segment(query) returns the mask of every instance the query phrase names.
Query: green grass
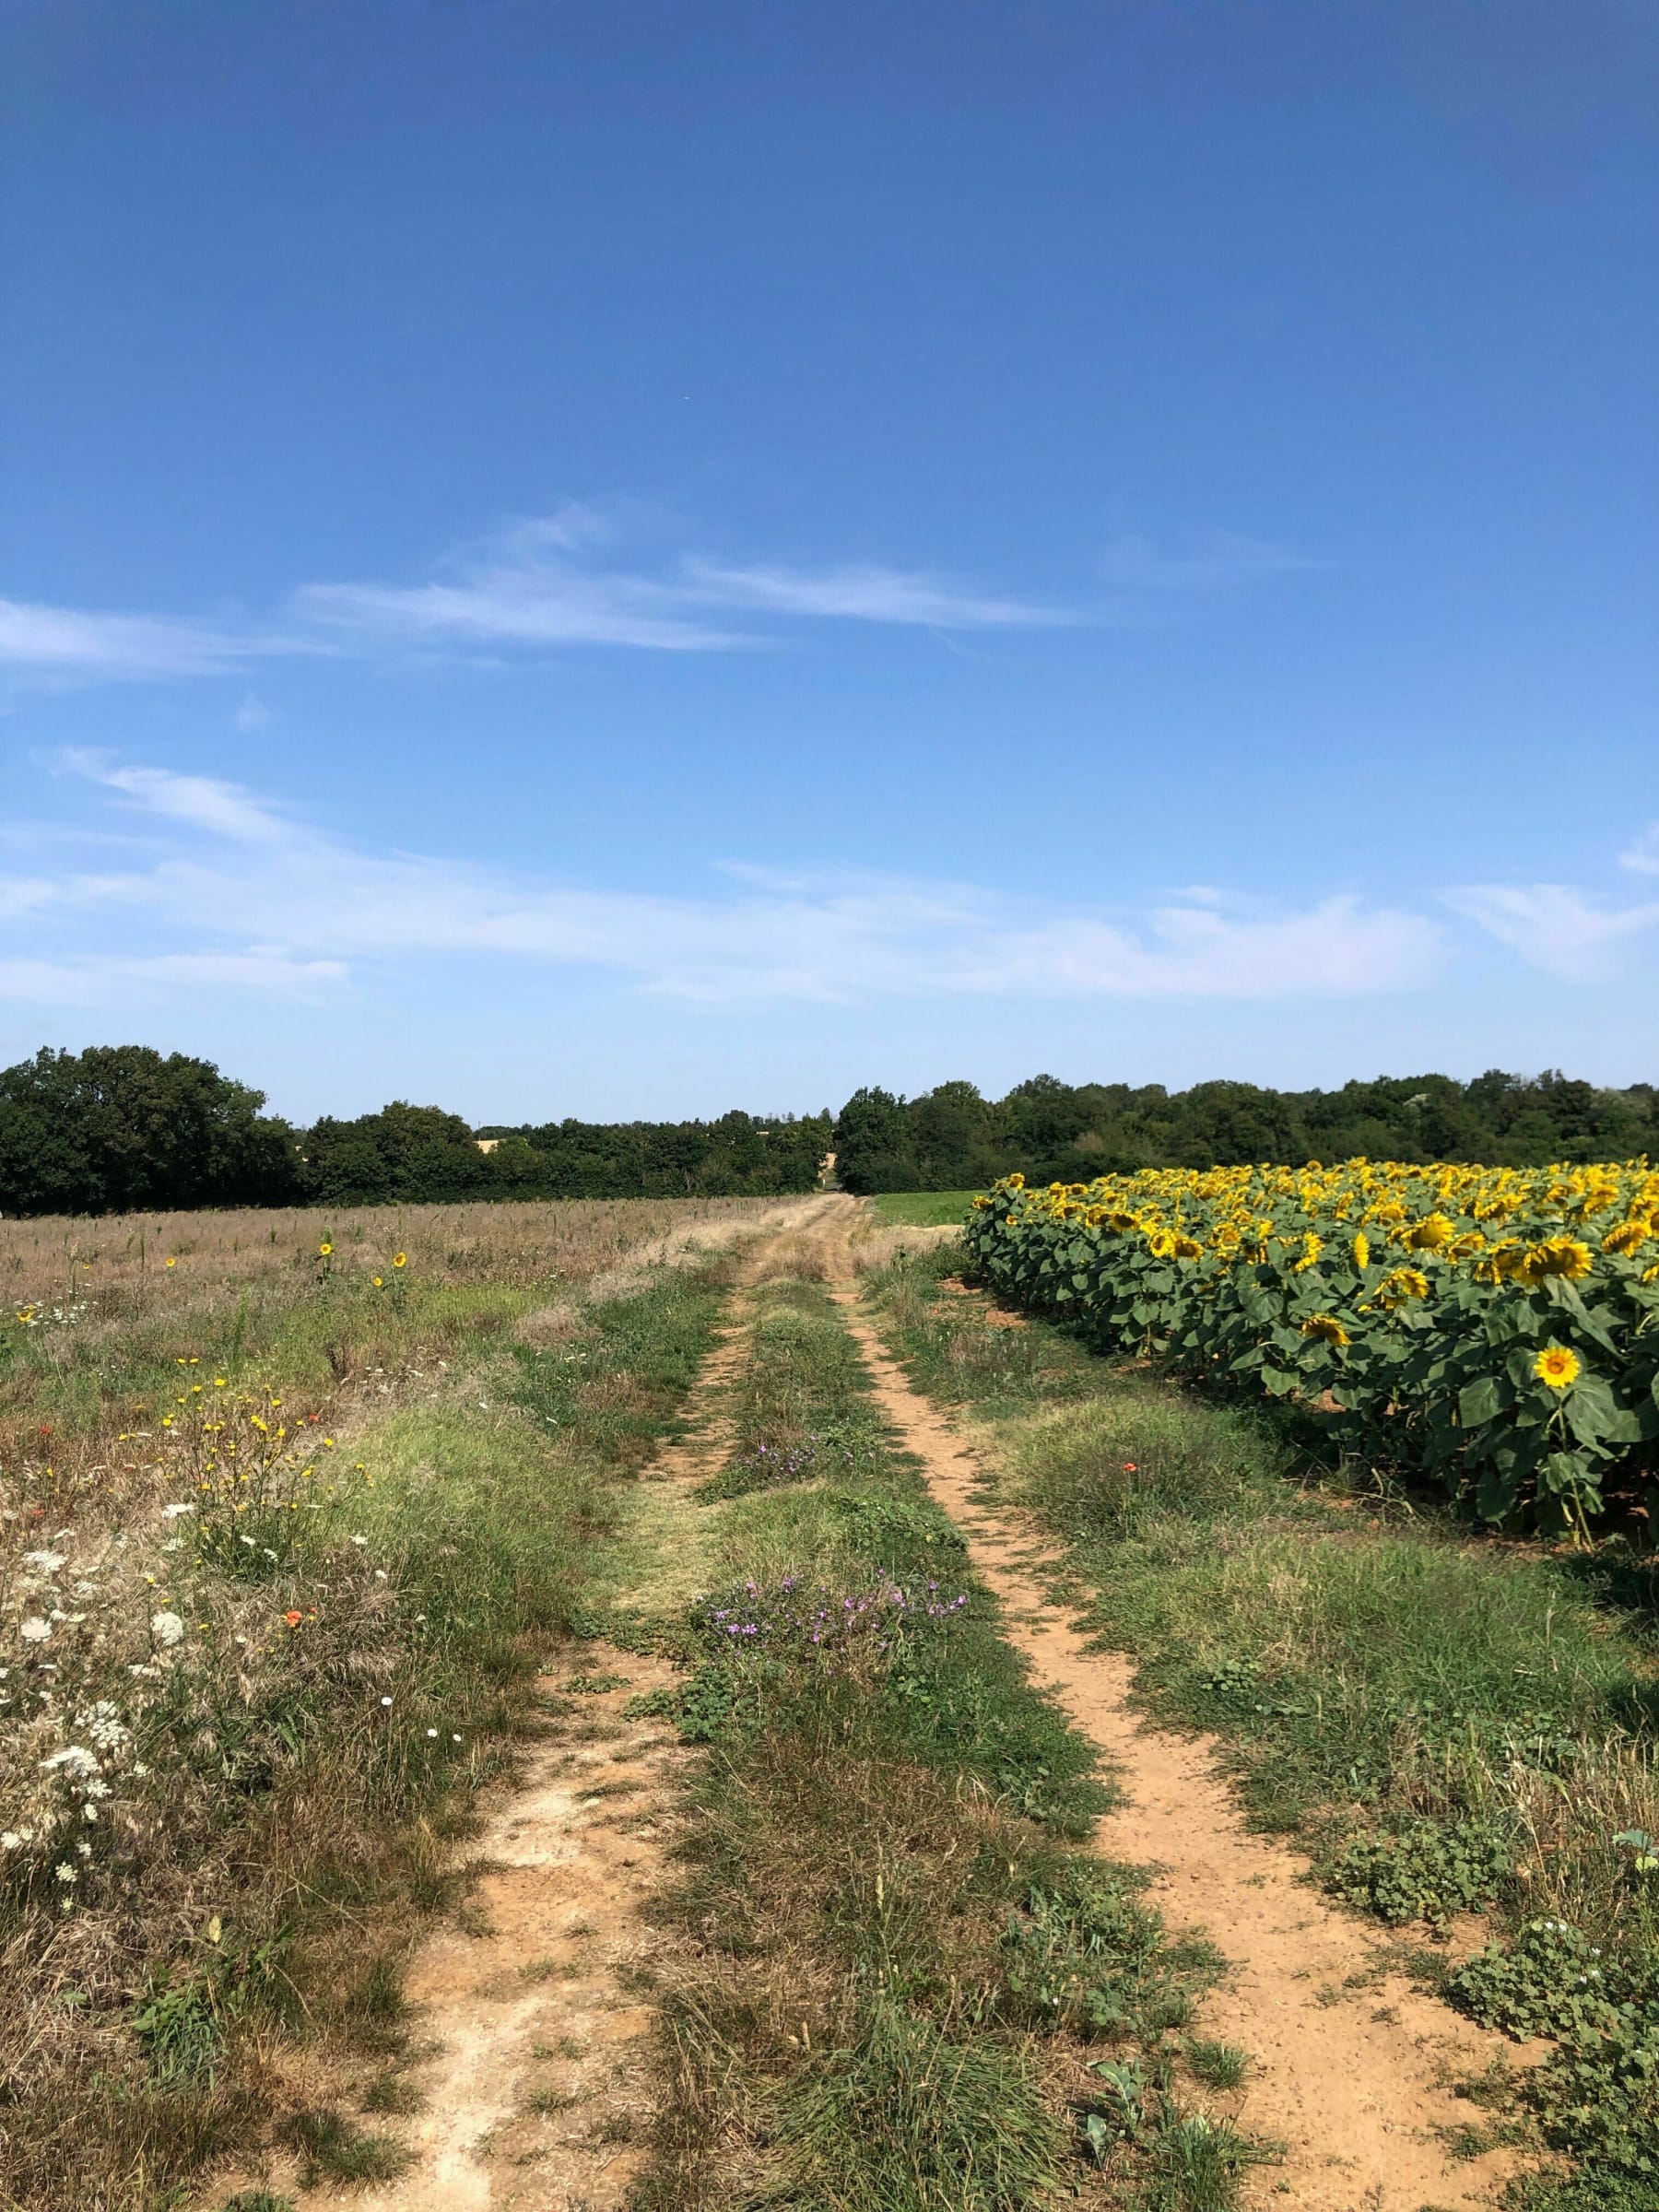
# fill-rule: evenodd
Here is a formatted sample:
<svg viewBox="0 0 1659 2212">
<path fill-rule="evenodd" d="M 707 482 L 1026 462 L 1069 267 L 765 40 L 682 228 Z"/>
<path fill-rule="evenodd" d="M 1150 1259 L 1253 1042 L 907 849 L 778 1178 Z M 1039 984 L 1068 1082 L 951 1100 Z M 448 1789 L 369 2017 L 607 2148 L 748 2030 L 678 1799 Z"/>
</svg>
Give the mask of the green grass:
<svg viewBox="0 0 1659 2212">
<path fill-rule="evenodd" d="M 880 1219 L 891 1225 L 912 1227 L 959 1225 L 976 1193 L 965 1191 L 878 1194 L 867 1201 Z"/>
<path fill-rule="evenodd" d="M 888 1335 L 928 1392 L 962 1408 L 977 1429 L 996 1489 L 1037 1511 L 1093 1595 L 1087 1618 L 1103 1644 L 1135 1657 L 1140 1697 L 1164 1720 L 1218 1736 L 1255 1822 L 1302 1840 L 1326 1882 L 1347 1900 L 1402 1925 L 1475 1909 L 1493 1915 L 1499 1957 L 1514 1959 L 1507 1987 L 1545 2002 L 1526 1930 L 1540 1915 L 1571 1923 L 1634 2012 L 1537 2075 L 1525 2093 L 1547 2139 L 1593 2160 L 1601 2185 L 1659 2203 L 1641 2161 L 1659 2169 L 1659 2123 L 1644 2070 L 1659 2060 L 1659 1877 L 1640 1871 L 1634 1835 L 1659 1833 L 1653 1652 L 1629 1595 L 1637 1563 L 1607 1554 L 1600 1569 L 1532 1547 L 1477 1539 L 1434 1508 L 1315 1478 L 1270 1424 L 1088 1354 L 1050 1326 L 992 1327 L 981 1302 L 939 1295 L 936 1283 L 960 1253 L 899 1263 L 872 1291 Z M 1474 1984 L 1449 1993 L 1478 2014 Z"/>
<path fill-rule="evenodd" d="M 744 1479 L 706 1485 L 702 1512 L 716 1523 L 706 1549 L 723 1593 L 638 1632 L 676 1652 L 691 1672 L 682 1693 L 662 1700 L 708 1756 L 693 1783 L 686 1883 L 672 1910 L 698 1938 L 664 1978 L 665 2085 L 641 2212 L 727 2212 L 757 2201 L 871 2212 L 1023 2212 L 1097 2187 L 1077 2104 L 1081 2058 L 1094 2050 L 1145 2053 L 1149 2083 L 1141 2133 L 1102 2143 L 1114 2185 L 1160 2187 L 1166 2143 L 1185 2122 L 1179 2031 L 1217 1964 L 1204 1945 L 1171 1945 L 1142 1900 L 1143 1877 L 1076 1849 L 1104 1799 L 1089 1748 L 1029 1680 L 949 1520 L 931 1501 L 918 1470 L 882 1430 L 841 1317 L 819 1285 L 775 1283 L 759 1290 L 750 1355 L 732 1388 L 733 1458 Z M 834 1422 L 860 1446 L 792 1469 L 789 1448 Z"/>
</svg>

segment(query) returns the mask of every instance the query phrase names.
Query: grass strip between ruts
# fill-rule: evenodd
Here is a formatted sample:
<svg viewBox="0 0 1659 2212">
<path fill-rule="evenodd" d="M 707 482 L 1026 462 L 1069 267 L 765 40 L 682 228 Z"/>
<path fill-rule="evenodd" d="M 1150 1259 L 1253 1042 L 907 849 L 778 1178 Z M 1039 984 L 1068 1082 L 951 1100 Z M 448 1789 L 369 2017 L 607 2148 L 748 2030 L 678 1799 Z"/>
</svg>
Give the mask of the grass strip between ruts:
<svg viewBox="0 0 1659 2212">
<path fill-rule="evenodd" d="M 1246 2061 L 1183 2038 L 1194 1997 L 1218 1971 L 1207 1946 L 1171 1943 L 1142 1899 L 1143 1877 L 1078 1847 L 1104 1797 L 1088 1747 L 1028 1678 L 952 1525 L 880 1422 L 842 1319 L 818 1284 L 775 1282 L 758 1290 L 748 1355 L 731 1389 L 732 1459 L 691 1510 L 718 1517 L 718 1590 L 670 1619 L 635 1620 L 632 1635 L 676 1653 L 690 1671 L 685 1689 L 659 1701 L 708 1752 L 691 1786 L 684 1884 L 665 1909 L 697 1942 L 673 1950 L 659 1975 L 665 2087 L 647 2174 L 635 2186 L 641 2212 L 723 2212 L 757 2204 L 892 2212 L 1013 2212 L 1065 2198 L 1179 2212 L 1220 2212 L 1259 2149 L 1237 2135 L 1206 2083 L 1236 2083 Z"/>
</svg>

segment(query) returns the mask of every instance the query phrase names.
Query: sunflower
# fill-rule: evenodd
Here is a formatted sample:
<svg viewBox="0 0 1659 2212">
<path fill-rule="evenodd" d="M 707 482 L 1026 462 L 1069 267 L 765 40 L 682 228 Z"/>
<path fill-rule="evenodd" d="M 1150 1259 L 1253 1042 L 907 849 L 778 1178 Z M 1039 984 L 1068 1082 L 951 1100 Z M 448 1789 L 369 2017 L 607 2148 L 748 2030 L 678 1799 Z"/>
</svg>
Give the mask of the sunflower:
<svg viewBox="0 0 1659 2212">
<path fill-rule="evenodd" d="M 1570 1348 L 1552 1343 L 1542 1348 L 1534 1363 L 1532 1373 L 1550 1389 L 1557 1392 L 1566 1392 L 1580 1375 L 1581 1364 L 1575 1353 Z"/>
<path fill-rule="evenodd" d="M 1593 1271 L 1594 1256 L 1588 1245 L 1573 1237 L 1557 1237 L 1533 1244 L 1528 1248 L 1522 1270 L 1522 1278 L 1529 1284 L 1535 1284 L 1549 1277 L 1559 1277 L 1570 1280 L 1581 1280 Z"/>
<path fill-rule="evenodd" d="M 1300 1325 L 1300 1333 L 1304 1337 L 1312 1338 L 1336 1347 L 1347 1347 L 1350 1342 L 1349 1333 L 1335 1317 L 1326 1314 L 1315 1314 L 1305 1319 Z"/>
<path fill-rule="evenodd" d="M 1147 1246 L 1153 1257 L 1162 1259 L 1175 1256 L 1175 1239 L 1171 1232 L 1164 1229 L 1155 1229 L 1147 1232 Z"/>
<path fill-rule="evenodd" d="M 1303 1272 L 1313 1266 L 1319 1260 L 1324 1251 L 1324 1241 L 1312 1231 L 1307 1231 L 1302 1238 L 1300 1253 L 1292 1265 L 1292 1272 Z"/>
<path fill-rule="evenodd" d="M 319 1243 L 318 1249 L 319 1256 L 326 1258 L 332 1255 L 334 1248 L 331 1241 L 324 1240 Z"/>
<path fill-rule="evenodd" d="M 1174 1256 L 1182 1260 L 1195 1260 L 1203 1256 L 1204 1247 L 1199 1241 L 1184 1234 L 1177 1233 L 1174 1238 L 1173 1246 Z"/>
<path fill-rule="evenodd" d="M 1437 1251 L 1449 1242 L 1455 1233 L 1453 1224 L 1443 1213 L 1435 1210 L 1422 1220 L 1413 1224 L 1403 1234 L 1402 1241 L 1407 1249 L 1417 1251 Z"/>
<path fill-rule="evenodd" d="M 1371 1257 L 1371 1243 L 1364 1231 L 1359 1231 L 1352 1241 L 1351 1253 L 1355 1266 L 1362 1271 L 1369 1265 Z"/>
<path fill-rule="evenodd" d="M 1419 1270 L 1406 1265 L 1394 1270 L 1379 1288 L 1378 1296 L 1382 1302 L 1389 1304 L 1428 1298 L 1430 1288 L 1428 1277 Z"/>
<path fill-rule="evenodd" d="M 394 1268 L 401 1269 L 407 1265 L 406 1254 L 401 1251 L 394 1254 L 392 1264 Z"/>
<path fill-rule="evenodd" d="M 1644 1242 L 1651 1232 L 1649 1224 L 1643 1219 L 1630 1218 L 1615 1226 L 1602 1240 L 1602 1251 L 1611 1255 L 1620 1255 L 1633 1253 Z"/>
</svg>

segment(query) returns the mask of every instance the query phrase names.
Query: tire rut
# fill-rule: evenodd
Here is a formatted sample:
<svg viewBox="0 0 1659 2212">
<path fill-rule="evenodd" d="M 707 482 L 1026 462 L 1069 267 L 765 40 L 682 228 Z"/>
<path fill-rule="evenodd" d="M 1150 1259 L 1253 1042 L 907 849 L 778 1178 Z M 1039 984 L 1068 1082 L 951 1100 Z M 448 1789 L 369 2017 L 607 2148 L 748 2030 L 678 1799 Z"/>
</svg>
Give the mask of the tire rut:
<svg viewBox="0 0 1659 2212">
<path fill-rule="evenodd" d="M 1148 1727 L 1130 1708 L 1135 1671 L 1127 1658 L 1100 1652 L 1065 1618 L 1046 1587 L 1061 1560 L 1035 1527 L 983 1500 L 983 1472 L 972 1453 L 890 1357 L 849 1288 L 833 1291 L 872 1374 L 881 1409 L 923 1465 L 932 1494 L 965 1534 L 972 1563 L 1004 1606 L 1006 1632 L 1078 1727 L 1103 1753 L 1127 1800 L 1101 1820 L 1095 1841 L 1109 1856 L 1158 1869 L 1150 1896 L 1172 1930 L 1210 1935 L 1232 1971 L 1202 2007 L 1204 2033 L 1245 2047 L 1253 2065 L 1237 2113 L 1240 2125 L 1285 2146 L 1284 2162 L 1260 2171 L 1245 2191 L 1253 2203 L 1290 2202 L 1303 2212 L 1469 2212 L 1490 2206 L 1519 2162 L 1504 2152 L 1462 2159 L 1449 2147 L 1453 2131 L 1469 2126 L 1472 2110 L 1444 2085 L 1480 2071 L 1508 2046 L 1418 1990 L 1390 1965 L 1383 1940 L 1310 1887 L 1306 1859 L 1247 1828 L 1233 1793 L 1215 1767 L 1212 1744 Z"/>
</svg>

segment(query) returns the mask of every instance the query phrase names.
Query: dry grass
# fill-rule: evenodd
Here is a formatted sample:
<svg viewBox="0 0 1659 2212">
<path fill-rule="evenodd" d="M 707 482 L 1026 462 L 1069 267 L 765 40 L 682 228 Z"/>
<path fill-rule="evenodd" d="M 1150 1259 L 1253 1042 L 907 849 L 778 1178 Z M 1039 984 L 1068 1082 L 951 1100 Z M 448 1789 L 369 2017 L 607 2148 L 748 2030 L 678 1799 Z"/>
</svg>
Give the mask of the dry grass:
<svg viewBox="0 0 1659 2212">
<path fill-rule="evenodd" d="M 412 1918 L 441 1901 L 470 1794 L 500 1766 L 547 1638 L 571 1618 L 615 1511 L 612 1487 L 638 1464 L 712 1313 L 695 1277 L 639 1265 L 741 1232 L 771 1202 L 716 1202 L 447 1206 L 355 1213 L 229 1214 L 0 1225 L 0 1267 L 16 1299 L 0 1335 L 0 2202 L 38 2211 L 137 2212 L 287 2097 L 284 2053 L 295 2030 L 392 2053 L 400 2044 L 399 1964 Z M 512 1404 L 514 1325 L 556 1303 L 571 1316 L 556 1340 L 584 1359 L 556 1423 Z M 614 1295 L 626 1268 L 650 1318 L 610 1335 L 591 1294 Z"/>
</svg>

